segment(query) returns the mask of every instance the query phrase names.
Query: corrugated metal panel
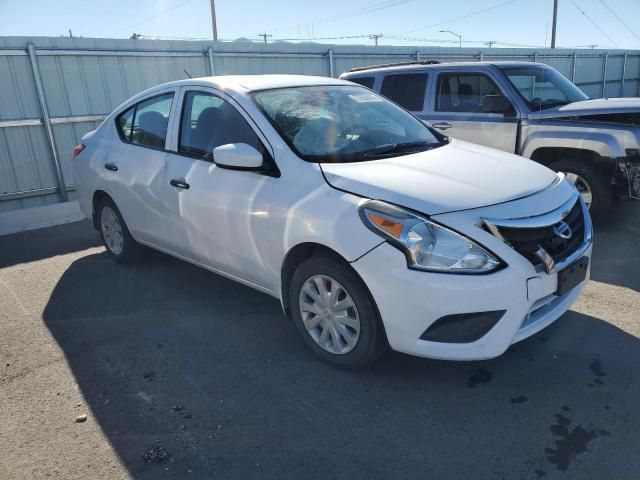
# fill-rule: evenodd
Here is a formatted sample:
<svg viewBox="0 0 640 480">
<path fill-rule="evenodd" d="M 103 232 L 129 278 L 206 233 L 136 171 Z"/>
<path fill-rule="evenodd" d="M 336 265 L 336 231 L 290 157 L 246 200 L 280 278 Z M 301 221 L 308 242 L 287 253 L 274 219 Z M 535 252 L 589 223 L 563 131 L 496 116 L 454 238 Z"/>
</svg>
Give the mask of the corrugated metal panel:
<svg viewBox="0 0 640 480">
<path fill-rule="evenodd" d="M 604 50 L 561 50 L 444 48 L 440 47 L 408 47 L 274 43 L 267 45 L 247 42 L 215 43 L 200 41 L 166 41 L 48 37 L 0 37 L 0 120 L 36 120 L 35 125 L 0 128 L 0 194 L 42 189 L 51 189 L 57 187 L 52 155 L 44 127 L 38 120 L 42 118 L 34 78 L 26 48 L 30 42 L 35 45 L 46 100 L 51 117 L 71 117 L 107 114 L 132 95 L 157 84 L 186 77 L 185 69 L 194 77 L 210 75 L 207 47 L 214 46 L 214 74 L 292 73 L 329 76 L 331 71 L 328 50 L 333 49 L 335 77 L 355 66 L 415 60 L 418 51 L 422 60 L 457 61 L 499 60 L 538 60 L 554 67 L 570 78 L 575 67 L 575 80 L 589 96 L 637 96 L 640 88 L 640 51 L 627 51 L 624 88 L 622 84 L 623 51 L 608 51 L 606 85 L 603 93 Z M 52 128 L 66 185 L 73 185 L 70 151 L 83 135 L 97 126 L 97 122 L 55 124 Z M 58 201 L 58 195 L 49 193 L 45 196 L 0 201 L 0 211 L 30 207 Z M 578 56 L 574 68 L 574 52 Z"/>
</svg>

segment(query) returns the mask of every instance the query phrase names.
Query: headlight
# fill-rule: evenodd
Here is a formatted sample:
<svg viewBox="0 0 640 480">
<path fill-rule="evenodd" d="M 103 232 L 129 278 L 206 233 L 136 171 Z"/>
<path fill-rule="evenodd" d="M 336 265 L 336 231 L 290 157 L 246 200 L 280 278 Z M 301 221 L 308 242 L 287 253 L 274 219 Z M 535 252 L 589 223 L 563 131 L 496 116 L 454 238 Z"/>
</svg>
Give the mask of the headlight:
<svg viewBox="0 0 640 480">
<path fill-rule="evenodd" d="M 445 273 L 487 273 L 502 267 L 502 262 L 492 254 L 468 238 L 432 221 L 420 217 L 404 209 L 378 201 L 367 201 L 359 206 L 359 212 L 362 220 L 367 227 L 385 239 L 405 253 L 410 268 Z"/>
</svg>

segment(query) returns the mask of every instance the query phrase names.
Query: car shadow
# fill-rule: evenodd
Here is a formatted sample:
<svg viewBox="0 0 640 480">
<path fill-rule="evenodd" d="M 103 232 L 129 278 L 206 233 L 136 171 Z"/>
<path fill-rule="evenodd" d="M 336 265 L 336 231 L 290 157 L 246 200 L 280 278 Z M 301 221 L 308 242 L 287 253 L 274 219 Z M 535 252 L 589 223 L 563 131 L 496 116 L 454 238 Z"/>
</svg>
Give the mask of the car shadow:
<svg viewBox="0 0 640 480">
<path fill-rule="evenodd" d="M 8 267 L 23 263 L 27 263 L 83 250 L 101 245 L 100 235 L 87 235 L 87 231 L 93 230 L 90 220 L 84 220 L 63 225 L 51 227 L 39 230 L 36 235 L 32 230 L 8 235 L 0 236 L 0 268 Z"/>
<path fill-rule="evenodd" d="M 596 281 L 628 288 L 640 293 L 640 201 L 633 200 L 615 202 L 606 218 L 599 219 L 595 224 L 594 248 L 591 278 Z"/>
<path fill-rule="evenodd" d="M 351 373 L 325 365 L 307 351 L 290 321 L 283 316 L 278 300 L 154 251 L 139 264 L 127 267 L 107 260 L 106 253 L 91 254 L 75 261 L 60 278 L 43 313 L 44 322 L 62 349 L 89 407 L 123 464 L 134 478 L 541 478 L 586 478 L 630 478 L 640 470 L 636 449 L 639 423 L 636 413 L 639 388 L 640 343 L 636 337 L 600 319 L 571 311 L 543 332 L 509 349 L 504 355 L 491 361 L 454 363 L 421 359 L 391 352 L 366 369 Z"/>
</svg>

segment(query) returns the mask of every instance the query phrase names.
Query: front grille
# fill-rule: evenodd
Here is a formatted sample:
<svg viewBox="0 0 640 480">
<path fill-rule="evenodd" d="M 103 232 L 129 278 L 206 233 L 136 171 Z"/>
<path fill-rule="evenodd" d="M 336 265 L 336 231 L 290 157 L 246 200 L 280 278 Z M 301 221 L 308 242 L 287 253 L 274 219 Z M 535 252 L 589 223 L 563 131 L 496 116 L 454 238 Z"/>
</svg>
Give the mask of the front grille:
<svg viewBox="0 0 640 480">
<path fill-rule="evenodd" d="M 584 235 L 585 221 L 581 203 L 578 199 L 563 221 L 571 227 L 573 233 L 570 239 L 564 239 L 554 233 L 553 229 L 554 225 L 536 228 L 497 227 L 506 242 L 527 259 L 535 266 L 541 265 L 542 261 L 535 253 L 541 245 L 556 263 L 563 261 L 578 249 L 584 241 Z"/>
</svg>

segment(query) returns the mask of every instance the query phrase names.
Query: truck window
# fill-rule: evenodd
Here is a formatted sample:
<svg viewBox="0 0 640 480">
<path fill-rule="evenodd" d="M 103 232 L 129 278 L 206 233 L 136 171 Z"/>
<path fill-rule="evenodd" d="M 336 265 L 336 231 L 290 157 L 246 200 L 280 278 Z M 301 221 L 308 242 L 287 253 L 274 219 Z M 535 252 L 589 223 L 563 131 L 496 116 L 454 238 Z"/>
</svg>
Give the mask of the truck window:
<svg viewBox="0 0 640 480">
<path fill-rule="evenodd" d="M 381 94 L 395 102 L 409 111 L 422 111 L 425 98 L 427 79 L 427 73 L 414 73 L 412 74 L 394 74 L 385 76 L 382 85 Z"/>
<path fill-rule="evenodd" d="M 353 78 L 348 80 L 361 85 L 368 88 L 372 89 L 374 83 L 375 77 L 371 76 L 367 77 L 359 77 Z"/>
<path fill-rule="evenodd" d="M 455 73 L 439 75 L 437 84 L 436 111 L 453 112 L 482 113 L 504 113 L 504 105 L 510 104 L 492 79 L 483 74 L 467 73 L 463 74 Z"/>
</svg>

